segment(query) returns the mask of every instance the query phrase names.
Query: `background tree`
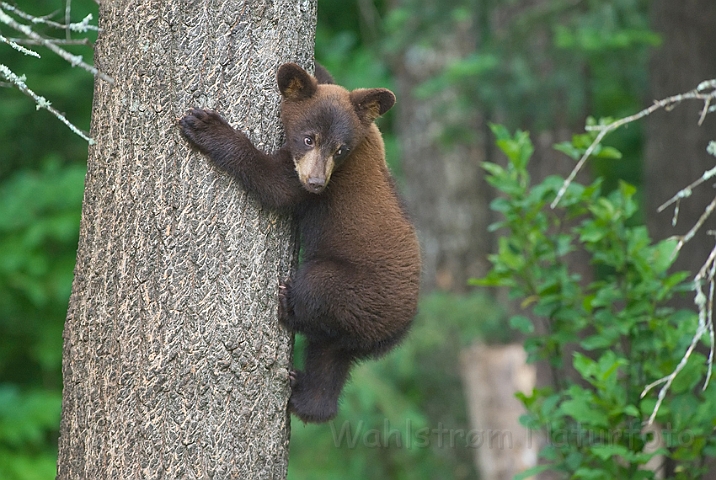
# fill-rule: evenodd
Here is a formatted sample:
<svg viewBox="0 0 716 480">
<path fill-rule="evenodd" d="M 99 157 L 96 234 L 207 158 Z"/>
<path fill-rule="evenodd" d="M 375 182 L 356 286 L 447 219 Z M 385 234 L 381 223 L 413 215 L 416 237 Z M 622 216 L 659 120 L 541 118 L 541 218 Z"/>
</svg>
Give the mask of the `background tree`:
<svg viewBox="0 0 716 480">
<path fill-rule="evenodd" d="M 190 151 L 176 129 L 176 119 L 192 106 L 211 107 L 237 122 L 259 146 L 268 150 L 279 147 L 278 95 L 275 85 L 275 68 L 288 60 L 311 66 L 315 9 L 313 2 L 228 2 L 212 5 L 171 1 L 150 2 L 128 0 L 102 3 L 95 64 L 114 79 L 116 84 L 96 83 L 91 133 L 97 143 L 90 148 L 75 278 L 65 329 L 63 403 L 57 478 L 129 478 L 162 474 L 172 478 L 283 478 L 287 472 L 287 410 L 290 338 L 276 322 L 278 279 L 289 273 L 294 249 L 290 219 L 263 210 L 230 179 L 209 167 L 206 158 Z"/>
<path fill-rule="evenodd" d="M 707 206 L 713 199 L 713 191 L 703 187 L 694 190 L 692 196 L 679 203 L 678 225 L 673 226 L 673 208 L 658 213 L 658 208 L 679 190 L 690 184 L 713 166 L 715 160 L 705 151 L 709 142 L 716 140 L 716 117 L 707 114 L 700 126 L 698 121 L 702 106 L 695 102 L 688 102 L 670 111 L 657 111 L 646 119 L 647 128 L 644 171 L 645 213 L 649 230 L 658 239 L 684 234 L 695 225 Z M 653 29 L 662 36 L 662 45 L 653 51 L 649 69 L 650 96 L 655 100 L 691 90 L 704 80 L 716 78 L 716 56 L 712 53 L 716 39 L 716 3 L 708 0 L 694 0 L 677 3 L 658 0 L 652 2 L 650 14 Z M 689 271 L 693 277 L 704 263 L 714 246 L 714 236 L 708 233 L 716 227 L 716 217 L 711 215 L 688 245 L 688 254 L 679 255 L 673 269 Z M 686 308 L 694 309 L 693 292 L 689 291 L 675 300 L 673 304 Z M 716 459 L 708 461 L 709 473 L 705 478 L 716 479 Z M 674 463 L 669 461 L 666 471 L 667 476 L 673 474 Z"/>
<path fill-rule="evenodd" d="M 659 239 L 686 233 L 697 221 L 713 198 L 713 192 L 707 188 L 695 189 L 692 197 L 680 202 L 677 227 L 672 226 L 673 208 L 658 214 L 657 209 L 680 189 L 690 184 L 714 165 L 713 158 L 706 151 L 709 142 L 716 139 L 716 117 L 708 114 L 700 126 L 698 121 L 702 106 L 695 102 L 687 102 L 670 111 L 658 111 L 648 117 L 644 167 L 645 213 L 650 231 Z M 649 68 L 650 95 L 652 99 L 659 99 L 694 89 L 701 81 L 716 78 L 716 57 L 713 53 L 713 46 L 716 41 L 716 3 L 708 0 L 694 0 L 677 3 L 659 0 L 652 3 L 650 15 L 654 30 L 662 36 L 663 44 L 653 52 Z M 706 232 L 716 227 L 716 217 L 711 217 L 689 245 L 689 255 L 680 255 L 675 264 L 676 269 L 690 271 L 695 275 L 713 248 L 714 238 Z M 686 293 L 678 303 L 686 308 L 693 308 L 693 295 Z"/>
<path fill-rule="evenodd" d="M 394 125 L 401 151 L 401 167 L 404 174 L 406 203 L 415 220 L 423 252 L 423 292 L 438 290 L 466 293 L 468 278 L 485 275 L 487 268 L 486 254 L 491 250 L 491 236 L 486 231 L 490 222 L 488 206 L 490 193 L 484 181 L 480 164 L 486 160 L 486 133 L 485 113 L 479 102 L 470 101 L 457 83 L 444 81 L 438 89 L 424 87 L 452 66 L 475 52 L 481 35 L 479 18 L 480 8 L 467 9 L 471 2 L 435 2 L 416 0 L 393 1 L 387 24 L 393 35 L 385 40 L 383 50 L 394 76 L 398 98 Z"/>
<path fill-rule="evenodd" d="M 465 290 L 464 279 L 484 273 L 493 241 L 486 227 L 492 222 L 487 205 L 494 194 L 485 183 L 479 162 L 505 160 L 492 145 L 486 123 L 497 122 L 531 131 L 535 140 L 535 155 L 529 169 L 539 180 L 557 172 L 567 174 L 573 166 L 569 160 L 551 147 L 582 128 L 588 115 L 617 115 L 639 105 L 644 91 L 642 71 L 645 67 L 647 48 L 658 40 L 648 29 L 645 4 L 635 1 L 570 3 L 542 1 L 482 2 L 459 0 L 437 4 L 421 0 L 394 1 L 385 23 L 387 32 L 384 44 L 403 101 L 397 104 L 396 131 L 400 141 L 405 172 L 406 194 L 424 238 L 426 291 L 435 287 L 460 292 Z M 621 149 L 630 161 L 639 152 L 638 135 L 620 137 Z M 635 177 L 634 161 L 624 166 L 609 165 L 616 175 Z M 604 165 L 596 169 L 605 174 Z"/>
</svg>

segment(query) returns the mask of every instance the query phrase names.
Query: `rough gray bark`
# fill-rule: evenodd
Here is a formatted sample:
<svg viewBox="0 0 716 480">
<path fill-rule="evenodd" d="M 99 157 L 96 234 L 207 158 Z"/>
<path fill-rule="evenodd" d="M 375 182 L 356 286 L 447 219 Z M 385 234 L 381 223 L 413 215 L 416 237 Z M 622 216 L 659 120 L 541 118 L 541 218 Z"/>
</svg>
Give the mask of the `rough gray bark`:
<svg viewBox="0 0 716 480">
<path fill-rule="evenodd" d="M 312 68 L 316 0 L 237 1 L 117 0 L 102 3 L 95 64 L 117 81 L 114 86 L 101 82 L 96 84 L 91 132 L 97 144 L 90 147 L 77 263 L 64 336 L 64 392 L 58 467 L 59 479 L 200 478 L 285 478 L 287 468 L 288 418 L 285 407 L 289 393 L 287 370 L 291 357 L 290 338 L 277 322 L 278 279 L 288 274 L 294 259 L 293 227 L 290 219 L 265 210 L 200 154 L 191 152 L 176 127 L 176 119 L 193 105 L 214 108 L 247 133 L 261 149 L 272 150 L 280 144 L 279 98 L 274 71 L 287 60 Z"/>
</svg>

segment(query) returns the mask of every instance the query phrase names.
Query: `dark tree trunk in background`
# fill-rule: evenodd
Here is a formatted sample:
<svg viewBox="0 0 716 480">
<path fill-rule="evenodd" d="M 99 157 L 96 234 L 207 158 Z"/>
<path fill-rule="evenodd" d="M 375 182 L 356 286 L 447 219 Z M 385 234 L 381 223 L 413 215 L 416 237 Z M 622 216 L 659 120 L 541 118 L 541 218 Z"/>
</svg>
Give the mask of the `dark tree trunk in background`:
<svg viewBox="0 0 716 480">
<path fill-rule="evenodd" d="M 396 126 L 402 154 L 402 167 L 404 171 L 406 203 L 417 227 L 423 255 L 423 291 L 427 292 L 435 289 L 457 292 L 465 292 L 468 279 L 485 275 L 488 268 L 487 255 L 490 249 L 488 192 L 481 165 L 485 160 L 485 121 L 473 107 L 468 113 L 457 108 L 459 94 L 454 87 L 447 87 L 438 94 L 423 98 L 417 96 L 416 90 L 423 82 L 439 73 L 451 62 L 472 52 L 475 48 L 474 33 L 471 22 L 466 21 L 428 45 L 423 42 L 414 42 L 393 62 L 399 101 L 396 106 Z M 451 124 L 467 128 L 474 137 L 471 142 L 443 140 Z"/>
<path fill-rule="evenodd" d="M 176 128 L 176 119 L 193 105 L 217 109 L 267 151 L 280 145 L 279 96 L 275 81 L 276 67 L 289 60 L 312 68 L 316 1 L 247 1 L 207 2 L 117 0 L 102 2 L 95 64 L 117 81 L 114 86 L 101 82 L 96 84 L 91 131 L 97 144 L 90 147 L 77 263 L 64 336 L 64 392 L 58 467 L 59 479 L 202 478 L 285 478 L 288 458 L 288 372 L 292 339 L 277 323 L 278 278 L 287 275 L 294 260 L 294 230 L 290 219 L 264 210 L 225 175 L 214 169 L 206 158 L 190 150 Z"/>
<path fill-rule="evenodd" d="M 681 189 L 700 177 L 708 169 L 714 167 L 714 158 L 706 152 L 708 142 L 716 139 L 716 116 L 709 114 L 701 126 L 697 125 L 702 104 L 693 101 L 684 103 L 669 111 L 658 111 L 648 117 L 644 173 L 646 217 L 650 232 L 654 238 L 661 239 L 686 232 L 695 224 L 707 205 L 714 198 L 713 182 L 708 182 L 694 190 L 692 197 L 681 201 L 677 227 L 671 227 L 673 208 L 657 214 L 657 208 Z M 657 0 L 652 3 L 651 17 L 654 30 L 661 34 L 663 42 L 654 52 L 650 66 L 651 98 L 659 99 L 691 90 L 704 80 L 716 78 L 716 3 L 712 0 L 685 0 L 677 2 L 669 0 Z M 678 270 L 689 270 L 695 274 L 704 262 L 713 247 L 714 238 L 705 232 L 716 227 L 716 217 L 712 217 L 689 243 L 675 263 Z M 683 307 L 694 308 L 693 296 L 688 294 L 680 302 Z"/>
<path fill-rule="evenodd" d="M 650 233 L 655 240 L 686 233 L 698 220 L 714 196 L 713 182 L 707 182 L 693 191 L 692 196 L 681 201 L 677 226 L 672 226 L 673 207 L 657 214 L 658 207 L 687 185 L 702 176 L 703 172 L 714 166 L 714 158 L 705 151 L 709 141 L 716 140 L 716 117 L 711 113 L 700 127 L 698 121 L 702 105 L 697 102 L 686 102 L 669 111 L 659 110 L 647 118 L 647 129 L 644 172 L 646 218 Z M 685 0 L 677 2 L 669 0 L 655 0 L 651 5 L 651 21 L 653 29 L 662 35 L 663 44 L 653 52 L 650 68 L 651 98 L 659 99 L 691 90 L 704 80 L 716 78 L 716 3 L 712 0 Z M 682 251 L 675 263 L 673 270 L 689 270 L 694 276 L 706 260 L 714 245 L 714 237 L 706 233 L 716 227 L 716 218 L 712 215 Z M 694 309 L 693 293 L 689 292 L 675 302 L 678 307 Z M 716 463 L 712 460 L 704 479 L 716 479 Z M 672 465 L 666 465 L 666 476 L 672 474 Z"/>
</svg>

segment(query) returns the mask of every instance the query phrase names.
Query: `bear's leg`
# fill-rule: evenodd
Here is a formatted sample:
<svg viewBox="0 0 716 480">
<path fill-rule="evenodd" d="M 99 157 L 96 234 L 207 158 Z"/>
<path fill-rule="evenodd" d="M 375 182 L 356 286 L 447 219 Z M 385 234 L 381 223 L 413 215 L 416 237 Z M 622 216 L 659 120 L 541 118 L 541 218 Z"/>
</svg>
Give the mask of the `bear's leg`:
<svg viewBox="0 0 716 480">
<path fill-rule="evenodd" d="M 317 423 L 331 420 L 337 413 L 339 396 L 348 377 L 349 370 L 353 362 L 353 357 L 350 353 L 332 346 L 317 339 L 309 339 L 306 350 L 304 371 L 297 371 L 292 374 L 292 394 L 289 401 L 289 409 L 303 421 Z"/>
<path fill-rule="evenodd" d="M 385 302 L 381 294 L 375 292 L 375 287 L 358 268 L 327 259 L 315 259 L 303 262 L 293 279 L 283 281 L 279 287 L 279 321 L 290 330 L 312 336 L 329 337 L 341 343 L 340 347 L 359 350 L 366 340 L 372 341 L 372 337 L 380 337 L 384 334 L 382 314 Z"/>
</svg>

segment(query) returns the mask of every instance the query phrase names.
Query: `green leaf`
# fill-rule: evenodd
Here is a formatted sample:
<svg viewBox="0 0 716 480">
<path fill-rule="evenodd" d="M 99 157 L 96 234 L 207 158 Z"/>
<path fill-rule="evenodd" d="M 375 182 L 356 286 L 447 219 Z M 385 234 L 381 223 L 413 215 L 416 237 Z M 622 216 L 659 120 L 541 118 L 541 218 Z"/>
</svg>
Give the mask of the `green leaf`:
<svg viewBox="0 0 716 480">
<path fill-rule="evenodd" d="M 583 226 L 579 231 L 580 235 L 579 238 L 580 242 L 587 243 L 597 243 L 610 233 L 602 226 L 594 222 L 586 222 Z"/>
<path fill-rule="evenodd" d="M 588 378 L 592 377 L 595 373 L 596 369 L 596 362 L 590 358 L 583 355 L 576 351 L 574 354 L 573 364 L 574 368 L 578 371 L 583 378 Z"/>
<path fill-rule="evenodd" d="M 489 126 L 492 132 L 498 140 L 507 140 L 511 138 L 511 136 L 507 128 L 501 124 L 489 123 Z"/>
<path fill-rule="evenodd" d="M 554 149 L 561 152 L 565 154 L 574 160 L 578 160 L 583 155 L 583 151 L 577 148 L 570 142 L 563 142 L 558 144 L 554 145 Z"/>
<path fill-rule="evenodd" d="M 520 315 L 517 315 L 510 317 L 509 322 L 510 327 L 524 334 L 529 334 L 534 332 L 534 326 L 531 320 L 527 317 Z"/>
<path fill-rule="evenodd" d="M 544 465 L 539 465 L 532 467 L 525 471 L 518 474 L 513 477 L 513 480 L 523 480 L 534 476 L 542 472 L 549 471 L 552 467 L 551 465 L 546 465 L 542 464 Z"/>
<path fill-rule="evenodd" d="M 637 191 L 635 186 L 623 181 L 619 181 L 619 191 L 624 199 L 631 199 Z"/>
<path fill-rule="evenodd" d="M 619 456 L 626 460 L 630 460 L 632 456 L 632 452 L 625 447 L 621 445 L 617 444 L 608 444 L 604 445 L 595 445 L 590 448 L 591 452 L 595 455 L 603 460 L 608 460 L 615 456 Z"/>
<path fill-rule="evenodd" d="M 706 366 L 706 359 L 701 353 L 693 352 L 687 363 L 675 378 L 671 386 L 671 391 L 675 393 L 681 393 L 693 389 L 701 380 L 705 374 Z"/>
<path fill-rule="evenodd" d="M 583 467 L 575 471 L 572 478 L 576 479 L 599 480 L 614 480 L 613 476 L 603 469 L 599 469 Z"/>
<path fill-rule="evenodd" d="M 601 147 L 598 153 L 593 156 L 604 159 L 621 159 L 622 155 L 620 151 L 612 147 Z"/>
<path fill-rule="evenodd" d="M 481 165 L 483 169 L 487 171 L 490 174 L 495 177 L 503 177 L 506 173 L 505 169 L 501 166 L 495 163 L 489 162 L 483 162 Z"/>
<path fill-rule="evenodd" d="M 547 416 L 553 414 L 554 410 L 557 408 L 559 403 L 562 399 L 561 395 L 557 394 L 553 394 L 555 395 L 548 396 L 544 401 L 541 407 L 540 411 L 543 416 Z"/>
<path fill-rule="evenodd" d="M 565 414 L 571 416 L 574 420 L 583 424 L 599 427 L 609 427 L 608 418 L 605 413 L 595 407 L 595 401 L 591 393 L 575 386 L 570 389 L 570 394 L 572 398 L 562 403 L 560 410 Z"/>
<path fill-rule="evenodd" d="M 656 245 L 652 247 L 651 254 L 651 265 L 655 272 L 656 273 L 661 273 L 666 271 L 671 266 L 678 256 L 676 249 L 679 240 L 673 239 L 667 239 L 657 243 Z"/>
<path fill-rule="evenodd" d="M 619 368 L 628 364 L 626 359 L 617 356 L 613 350 L 608 350 L 602 354 L 597 363 L 596 376 L 601 383 L 611 379 L 616 379 L 615 376 Z"/>
<path fill-rule="evenodd" d="M 632 405 L 627 405 L 624 409 L 624 413 L 633 417 L 640 419 L 641 417 L 641 413 L 636 406 Z"/>
<path fill-rule="evenodd" d="M 520 171 L 525 169 L 534 149 L 529 137 L 529 133 L 519 130 L 515 132 L 514 136 L 510 136 L 506 128 L 502 126 L 491 124 L 490 126 L 497 139 L 496 144 L 508 158 L 513 167 Z"/>
<path fill-rule="evenodd" d="M 611 347 L 614 343 L 618 336 L 618 332 L 611 330 L 603 333 L 591 335 L 580 342 L 581 347 L 587 350 L 594 350 Z"/>
</svg>

